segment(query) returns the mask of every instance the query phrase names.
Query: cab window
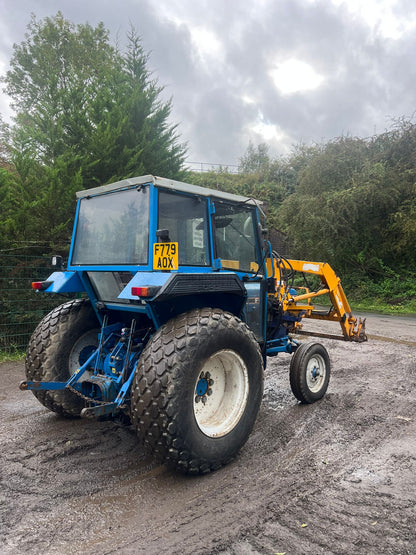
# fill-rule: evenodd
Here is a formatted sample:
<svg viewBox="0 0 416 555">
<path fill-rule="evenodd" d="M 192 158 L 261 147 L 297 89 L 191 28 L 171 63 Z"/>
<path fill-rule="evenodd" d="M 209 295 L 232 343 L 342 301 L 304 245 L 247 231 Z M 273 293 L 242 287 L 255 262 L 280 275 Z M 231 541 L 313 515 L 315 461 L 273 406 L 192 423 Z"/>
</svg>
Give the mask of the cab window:
<svg viewBox="0 0 416 555">
<path fill-rule="evenodd" d="M 250 272 L 256 272 L 258 268 L 258 259 L 256 246 L 254 210 L 244 205 L 234 205 L 216 202 L 213 223 L 215 235 L 215 245 L 216 257 L 221 259 L 221 264 L 223 268 L 232 269 Z"/>
<path fill-rule="evenodd" d="M 168 240 L 171 242 L 178 242 L 179 265 L 206 266 L 210 264 L 207 235 L 207 200 L 199 197 L 175 194 L 159 190 L 158 229 L 166 229 L 168 232 Z"/>
</svg>

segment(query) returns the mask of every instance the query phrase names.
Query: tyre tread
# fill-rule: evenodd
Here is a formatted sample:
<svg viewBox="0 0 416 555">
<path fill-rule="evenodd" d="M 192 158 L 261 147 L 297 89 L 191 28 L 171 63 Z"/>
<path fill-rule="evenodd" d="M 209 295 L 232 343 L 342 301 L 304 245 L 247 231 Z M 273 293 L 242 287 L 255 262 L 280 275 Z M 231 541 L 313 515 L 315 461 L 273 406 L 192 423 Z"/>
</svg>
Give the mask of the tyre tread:
<svg viewBox="0 0 416 555">
<path fill-rule="evenodd" d="M 304 343 L 299 346 L 292 357 L 290 365 L 290 383 L 291 389 L 295 397 L 303 404 L 311 404 L 323 397 L 327 389 L 330 376 L 330 365 L 329 356 L 324 346 L 319 343 Z M 322 355 L 326 364 L 326 379 L 324 384 L 319 392 L 315 394 L 308 389 L 305 377 L 305 365 L 311 355 L 311 351 L 318 349 L 322 350 Z"/>
<path fill-rule="evenodd" d="M 215 470 L 231 461 L 235 455 L 221 461 L 214 461 L 195 456 L 185 443 L 182 437 L 177 435 L 178 423 L 178 409 L 173 384 L 184 379 L 184 369 L 192 363 L 192 356 L 206 339 L 208 334 L 219 333 L 230 327 L 238 328 L 242 341 L 249 341 L 254 344 L 261 362 L 261 352 L 254 335 L 247 325 L 233 315 L 218 309 L 204 308 L 185 313 L 168 322 L 158 330 L 153 338 L 147 345 L 139 361 L 133 381 L 132 387 L 131 420 L 144 444 L 155 456 L 184 473 L 201 474 Z M 155 405 L 158 411 L 156 416 Z"/>
<path fill-rule="evenodd" d="M 66 361 L 59 361 L 59 345 L 63 337 L 65 337 L 78 322 L 89 321 L 93 314 L 89 299 L 74 299 L 55 308 L 43 318 L 34 331 L 29 342 L 26 354 L 25 362 L 26 376 L 28 380 L 45 381 L 60 381 L 59 375 L 65 372 L 57 368 L 58 360 L 64 367 Z M 77 417 L 86 404 L 70 391 L 60 391 L 32 391 L 36 398 L 49 410 L 66 417 Z M 62 375 L 65 381 L 69 376 Z"/>
</svg>

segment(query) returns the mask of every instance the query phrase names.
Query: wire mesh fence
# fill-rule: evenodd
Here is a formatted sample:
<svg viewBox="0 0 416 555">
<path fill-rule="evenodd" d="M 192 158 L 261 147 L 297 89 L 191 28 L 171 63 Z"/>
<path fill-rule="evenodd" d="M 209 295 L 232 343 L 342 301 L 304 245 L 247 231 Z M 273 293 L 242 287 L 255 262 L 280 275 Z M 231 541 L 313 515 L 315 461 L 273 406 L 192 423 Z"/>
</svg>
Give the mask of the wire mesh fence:
<svg viewBox="0 0 416 555">
<path fill-rule="evenodd" d="M 6 354 L 25 350 L 32 333 L 45 314 L 66 300 L 60 295 L 34 292 L 31 287 L 31 281 L 43 281 L 51 274 L 52 270 L 50 263 L 51 255 L 12 253 L 6 253 L 0 252 L 0 352 Z M 274 230 L 270 230 L 270 239 L 274 248 L 283 256 L 287 255 L 288 247 L 287 237 L 281 232 Z M 66 249 L 62 248 L 58 251 L 65 254 Z"/>
<path fill-rule="evenodd" d="M 0 254 L 0 352 L 7 353 L 25 350 L 31 335 L 37 325 L 45 314 L 64 301 L 61 296 L 37 293 L 31 289 L 31 282 L 44 280 L 51 274 L 50 256 L 18 254 Z"/>
<path fill-rule="evenodd" d="M 240 165 L 232 164 L 225 164 L 227 165 L 219 164 L 214 164 L 203 162 L 196 162 L 190 161 L 186 163 L 188 170 L 195 172 L 225 172 L 233 174 L 237 174 L 242 173 Z"/>
</svg>

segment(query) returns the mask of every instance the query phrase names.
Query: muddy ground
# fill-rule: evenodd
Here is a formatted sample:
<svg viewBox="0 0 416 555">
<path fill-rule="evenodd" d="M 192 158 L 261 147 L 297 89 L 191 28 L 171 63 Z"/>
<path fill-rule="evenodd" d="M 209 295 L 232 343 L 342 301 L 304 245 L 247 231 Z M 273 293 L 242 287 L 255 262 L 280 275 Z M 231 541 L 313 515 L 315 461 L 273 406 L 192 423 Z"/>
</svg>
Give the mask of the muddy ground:
<svg viewBox="0 0 416 555">
<path fill-rule="evenodd" d="M 316 554 L 320 553 L 377 554 L 416 554 L 416 319 L 370 316 L 367 321 L 368 333 L 373 337 L 364 345 L 325 339 L 321 340 L 329 350 L 332 366 L 331 382 L 326 397 L 314 405 L 303 406 L 297 403 L 290 390 L 288 377 L 289 354 L 269 359 L 266 376 L 264 400 L 253 434 L 235 462 L 215 473 L 202 477 L 185 477 L 174 473 L 146 458 L 131 428 L 107 422 L 62 419 L 42 407 L 31 393 L 18 390 L 18 383 L 24 376 L 23 362 L 0 364 L 0 456 L 1 460 L 0 521 L 0 552 L 6 554 L 34 553 L 51 554 L 83 553 L 208 554 Z M 329 327 L 312 321 L 308 326 L 323 330 Z"/>
</svg>

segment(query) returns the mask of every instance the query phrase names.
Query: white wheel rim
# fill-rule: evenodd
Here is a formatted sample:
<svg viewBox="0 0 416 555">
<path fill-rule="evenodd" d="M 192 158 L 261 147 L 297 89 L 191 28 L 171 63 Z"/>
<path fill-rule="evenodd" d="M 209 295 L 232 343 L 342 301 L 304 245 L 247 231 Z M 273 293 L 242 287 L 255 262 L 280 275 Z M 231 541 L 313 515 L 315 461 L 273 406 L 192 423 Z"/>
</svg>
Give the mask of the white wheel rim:
<svg viewBox="0 0 416 555">
<path fill-rule="evenodd" d="M 306 372 L 306 379 L 307 385 L 310 391 L 314 393 L 319 392 L 323 385 L 326 377 L 326 364 L 324 359 L 320 354 L 316 354 L 312 356 L 308 362 Z"/>
<path fill-rule="evenodd" d="M 239 422 L 247 403 L 249 388 L 247 367 L 243 360 L 234 350 L 222 350 L 211 356 L 202 367 L 195 386 L 193 405 L 195 418 L 198 426 L 205 435 L 212 438 L 224 436 L 232 430 Z"/>
<path fill-rule="evenodd" d="M 90 330 L 80 337 L 73 347 L 70 353 L 69 358 L 69 372 L 71 376 L 81 367 L 80 360 L 81 354 L 83 350 L 91 346 L 98 347 L 98 337 L 99 329 L 95 330 Z M 90 377 L 92 373 L 87 370 L 81 377 L 78 381 L 81 382 Z"/>
</svg>

